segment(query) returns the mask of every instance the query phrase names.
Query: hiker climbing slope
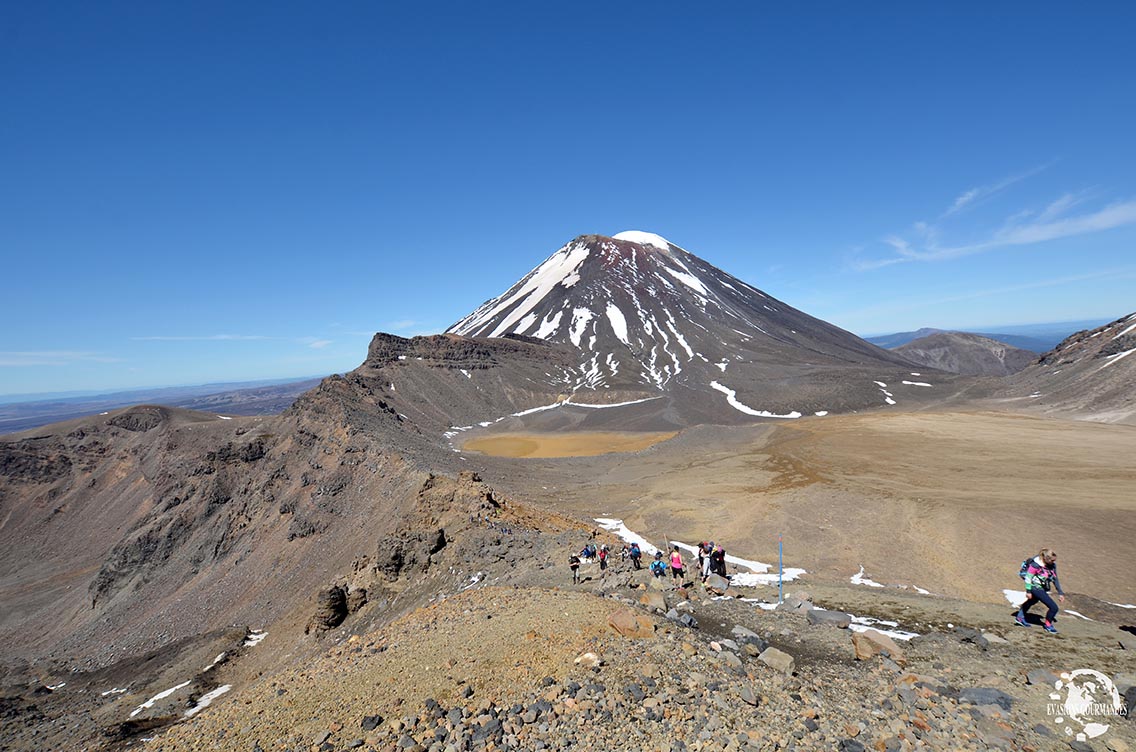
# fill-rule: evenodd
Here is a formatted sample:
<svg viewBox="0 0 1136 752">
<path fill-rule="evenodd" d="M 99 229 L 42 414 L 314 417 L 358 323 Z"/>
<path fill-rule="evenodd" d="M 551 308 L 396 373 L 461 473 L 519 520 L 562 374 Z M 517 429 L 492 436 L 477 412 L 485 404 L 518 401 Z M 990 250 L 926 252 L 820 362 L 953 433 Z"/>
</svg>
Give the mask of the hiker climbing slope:
<svg viewBox="0 0 1136 752">
<path fill-rule="evenodd" d="M 1051 585 L 1057 589 L 1059 599 L 1064 602 L 1065 596 L 1057 576 L 1057 553 L 1049 548 L 1043 548 L 1035 558 L 1024 560 L 1019 574 L 1025 582 L 1027 598 L 1015 618 L 1018 625 L 1025 627 L 1030 626 L 1026 614 L 1037 603 L 1043 603 L 1048 609 L 1044 618 L 1043 627 L 1047 632 L 1056 633 L 1055 619 L 1059 609 L 1049 593 Z"/>
</svg>

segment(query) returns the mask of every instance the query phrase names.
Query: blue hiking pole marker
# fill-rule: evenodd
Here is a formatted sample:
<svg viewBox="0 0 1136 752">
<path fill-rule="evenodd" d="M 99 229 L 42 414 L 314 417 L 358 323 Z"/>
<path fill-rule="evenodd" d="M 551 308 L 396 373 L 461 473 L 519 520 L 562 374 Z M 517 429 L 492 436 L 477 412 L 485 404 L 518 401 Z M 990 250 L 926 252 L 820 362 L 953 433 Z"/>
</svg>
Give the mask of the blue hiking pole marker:
<svg viewBox="0 0 1136 752">
<path fill-rule="evenodd" d="M 783 602 L 783 550 L 782 535 L 779 534 L 779 604 Z"/>
</svg>

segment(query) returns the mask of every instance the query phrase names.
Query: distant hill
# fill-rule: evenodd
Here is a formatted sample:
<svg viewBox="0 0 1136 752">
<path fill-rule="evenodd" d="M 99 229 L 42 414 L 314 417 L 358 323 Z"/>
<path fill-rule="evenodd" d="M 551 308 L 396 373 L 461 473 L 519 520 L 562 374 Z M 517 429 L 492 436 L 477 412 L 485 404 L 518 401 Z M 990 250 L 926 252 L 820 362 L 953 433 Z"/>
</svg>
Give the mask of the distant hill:
<svg viewBox="0 0 1136 752">
<path fill-rule="evenodd" d="M 1136 351 L 1136 312 L 1100 327 L 1076 333 L 1045 354 L 1035 363 L 1009 379 L 1001 396 L 1006 400 L 1022 403 L 1048 414 L 1070 415 L 1088 420 L 1132 424 L 1136 422 L 1136 358 L 1131 357 Z"/>
<path fill-rule="evenodd" d="M 280 413 L 292 404 L 298 395 L 316 386 L 321 379 L 311 378 L 299 380 L 236 382 L 177 387 L 132 390 L 119 392 L 6 403 L 0 405 L 0 434 L 12 433 L 85 416 L 95 415 L 124 407 L 141 404 L 159 404 L 208 412 L 238 415 L 266 415 Z"/>
<path fill-rule="evenodd" d="M 954 332 L 937 332 L 896 347 L 893 351 L 920 365 L 962 375 L 977 376 L 1004 376 L 1019 372 L 1037 359 L 1037 355 L 1031 351 L 1010 346 L 1005 343 L 986 337 L 973 334 Z"/>
<path fill-rule="evenodd" d="M 1051 350 L 1067 337 L 1079 331 L 1095 328 L 1107 323 L 1106 319 L 1089 320 L 1003 327 L 999 327 L 999 333 L 965 330 L 949 330 L 934 328 L 921 328 L 915 331 L 894 333 L 863 338 L 870 342 L 886 349 L 894 349 L 918 339 L 946 331 L 961 331 L 968 334 L 974 334 L 1018 348 L 1040 354 Z"/>
</svg>

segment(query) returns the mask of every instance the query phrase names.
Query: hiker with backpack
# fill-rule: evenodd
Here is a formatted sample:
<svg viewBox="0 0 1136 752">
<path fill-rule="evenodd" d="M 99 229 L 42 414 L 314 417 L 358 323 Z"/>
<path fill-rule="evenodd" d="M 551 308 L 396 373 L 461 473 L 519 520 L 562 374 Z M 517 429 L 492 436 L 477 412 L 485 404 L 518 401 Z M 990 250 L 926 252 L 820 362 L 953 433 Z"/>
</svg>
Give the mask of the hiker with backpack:
<svg viewBox="0 0 1136 752">
<path fill-rule="evenodd" d="M 657 578 L 665 577 L 667 565 L 663 559 L 661 551 L 656 551 L 654 558 L 650 566 L 650 570 L 653 576 Z"/>
<path fill-rule="evenodd" d="M 577 555 L 573 554 L 569 558 L 569 564 L 572 574 L 573 584 L 579 584 L 579 575 L 580 559 Z"/>
<path fill-rule="evenodd" d="M 634 569 L 637 570 L 641 569 L 641 557 L 642 553 L 639 544 L 636 542 L 632 542 L 629 551 L 629 555 Z"/>
<path fill-rule="evenodd" d="M 1027 598 L 1016 615 L 1015 622 L 1022 627 L 1030 627 L 1026 614 L 1037 603 L 1043 603 L 1048 609 L 1043 621 L 1043 628 L 1049 633 L 1058 633 L 1054 623 L 1059 608 L 1049 594 L 1050 586 L 1056 587 L 1059 599 L 1064 602 L 1065 596 L 1057 575 L 1057 553 L 1049 548 L 1043 548 L 1037 556 L 1023 561 L 1018 575 L 1024 580 Z"/>
<path fill-rule="evenodd" d="M 605 544 L 600 547 L 598 554 L 600 569 L 602 571 L 606 570 L 607 566 L 607 561 L 609 550 L 608 546 Z"/>
</svg>

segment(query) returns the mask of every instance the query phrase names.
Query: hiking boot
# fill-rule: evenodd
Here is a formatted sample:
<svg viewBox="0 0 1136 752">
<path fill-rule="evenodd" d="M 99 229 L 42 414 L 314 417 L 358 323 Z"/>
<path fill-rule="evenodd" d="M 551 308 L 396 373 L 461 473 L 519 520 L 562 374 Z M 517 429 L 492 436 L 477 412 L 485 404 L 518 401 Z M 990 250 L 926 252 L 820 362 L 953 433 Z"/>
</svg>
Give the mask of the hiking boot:
<svg viewBox="0 0 1136 752">
<path fill-rule="evenodd" d="M 1050 622 L 1046 622 L 1043 626 L 1046 632 L 1053 633 L 1058 633 L 1058 631 L 1054 624 Z"/>
<path fill-rule="evenodd" d="M 1031 626 L 1028 621 L 1027 621 L 1023 612 L 1019 611 L 1015 616 L 1015 621 L 1017 625 L 1024 627 L 1029 627 Z"/>
</svg>

